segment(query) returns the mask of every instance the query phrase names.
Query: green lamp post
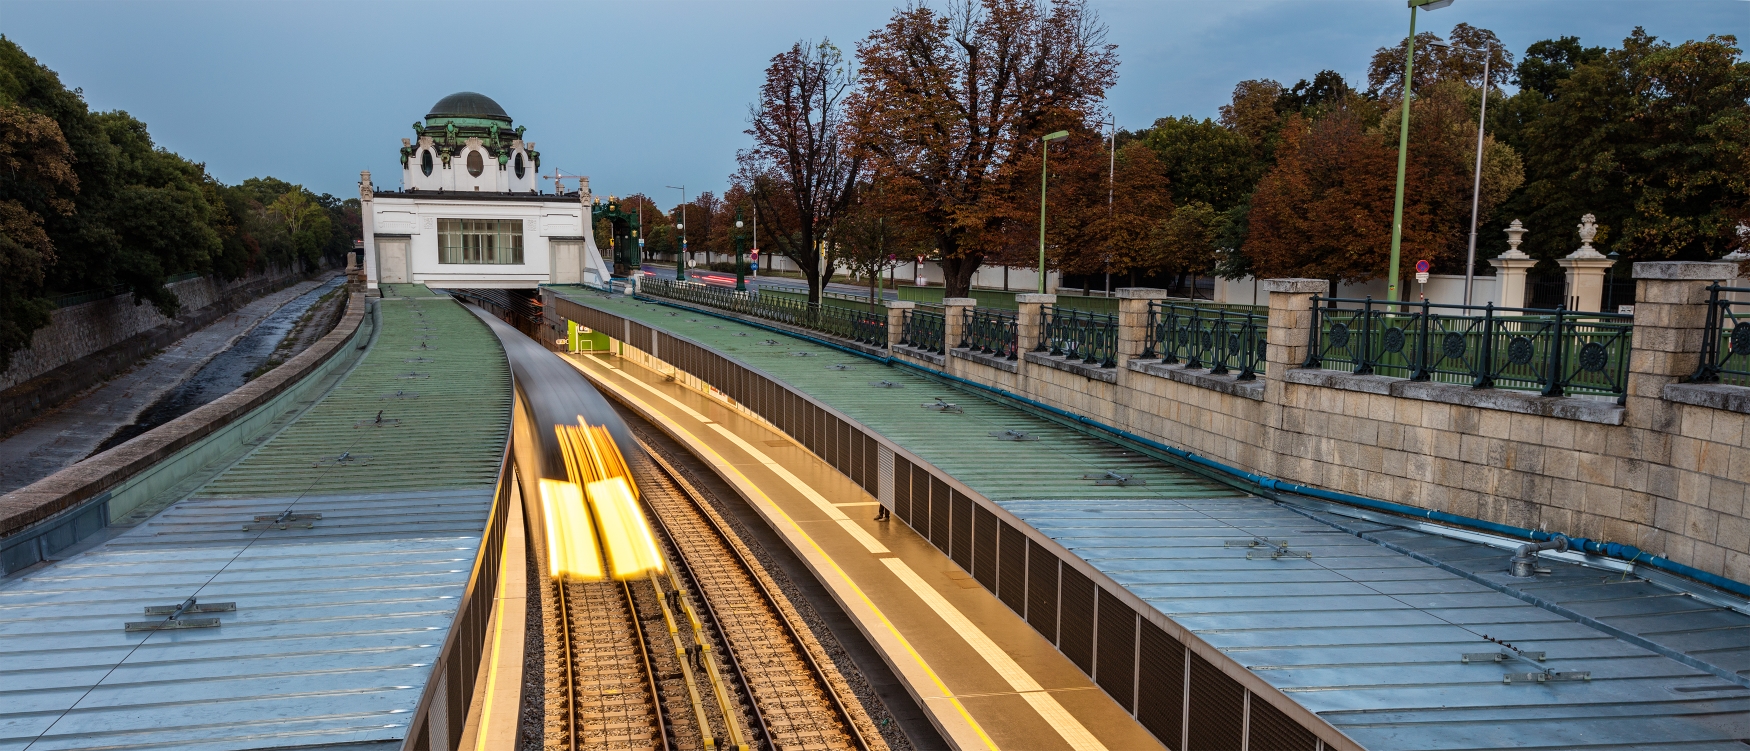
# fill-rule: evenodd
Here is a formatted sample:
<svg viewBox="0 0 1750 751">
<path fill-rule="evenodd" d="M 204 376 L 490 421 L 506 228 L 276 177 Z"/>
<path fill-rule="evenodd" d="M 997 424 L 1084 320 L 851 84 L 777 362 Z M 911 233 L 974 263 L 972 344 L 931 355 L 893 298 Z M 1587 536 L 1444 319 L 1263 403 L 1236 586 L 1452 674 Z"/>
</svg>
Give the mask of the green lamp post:
<svg viewBox="0 0 1750 751">
<path fill-rule="evenodd" d="M 1048 182 L 1048 147 L 1050 142 L 1066 138 L 1070 134 L 1065 129 L 1046 135 L 1042 140 L 1041 206 L 1040 219 L 1038 280 L 1037 289 L 1040 294 L 1045 294 L 1046 288 L 1046 201 Z"/>
<path fill-rule="evenodd" d="M 745 238 L 741 231 L 744 225 L 742 210 L 738 207 L 736 211 L 735 222 L 735 247 L 736 291 L 746 291 L 745 274 L 743 259 Z"/>
<path fill-rule="evenodd" d="M 1410 116 L 1410 98 L 1413 86 L 1413 65 L 1417 8 L 1430 11 L 1450 6 L 1455 0 L 1408 0 L 1408 6 L 1411 11 L 1410 31 L 1406 46 L 1406 55 L 1402 97 L 1400 135 L 1390 254 L 1390 264 L 1388 272 L 1388 300 L 1395 301 L 1399 299 L 1399 274 L 1407 152 Z"/>
</svg>

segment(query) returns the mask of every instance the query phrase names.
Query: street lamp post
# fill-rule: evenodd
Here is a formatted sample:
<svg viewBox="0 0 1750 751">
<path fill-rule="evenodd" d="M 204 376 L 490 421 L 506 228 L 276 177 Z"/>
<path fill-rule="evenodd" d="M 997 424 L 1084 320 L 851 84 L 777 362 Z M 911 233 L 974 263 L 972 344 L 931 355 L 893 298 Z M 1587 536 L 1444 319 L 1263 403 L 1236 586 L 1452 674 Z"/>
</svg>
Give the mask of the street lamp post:
<svg viewBox="0 0 1750 751">
<path fill-rule="evenodd" d="M 1406 57 L 1403 84 L 1400 136 L 1388 278 L 1388 300 L 1396 302 L 1399 298 L 1399 272 L 1407 150 L 1410 116 L 1410 98 L 1413 86 L 1413 64 L 1415 37 L 1416 13 L 1418 8 L 1431 11 L 1451 5 L 1454 0 L 1407 0 L 1411 14 L 1410 32 L 1406 44 Z"/>
<path fill-rule="evenodd" d="M 738 229 L 735 234 L 735 251 L 736 291 L 746 291 L 745 275 L 743 264 L 744 237 L 740 231 L 744 224 L 742 212 L 738 206 L 736 213 L 734 226 Z"/>
<path fill-rule="evenodd" d="M 1482 95 L 1479 111 L 1479 119 L 1473 185 L 1473 201 L 1464 285 L 1464 305 L 1471 305 L 1477 237 L 1477 225 L 1479 216 L 1481 172 L 1483 164 L 1487 98 L 1490 84 L 1490 67 L 1492 50 L 1488 48 L 1470 48 L 1438 43 L 1434 45 L 1469 52 L 1483 52 Z"/>
<path fill-rule="evenodd" d="M 664 186 L 668 188 L 680 190 L 682 194 L 682 221 L 676 224 L 676 228 L 680 233 L 680 244 L 677 253 L 677 280 L 683 281 L 687 279 L 685 268 L 687 246 L 685 233 L 686 211 L 686 191 L 684 184 L 680 186 Z"/>
<path fill-rule="evenodd" d="M 1046 225 L 1046 200 L 1048 184 L 1048 146 L 1051 141 L 1063 139 L 1069 135 L 1067 131 L 1058 131 L 1047 135 L 1042 140 L 1041 206 L 1039 241 L 1038 292 L 1043 295 L 1046 291 L 1046 258 L 1045 247 Z"/>
</svg>

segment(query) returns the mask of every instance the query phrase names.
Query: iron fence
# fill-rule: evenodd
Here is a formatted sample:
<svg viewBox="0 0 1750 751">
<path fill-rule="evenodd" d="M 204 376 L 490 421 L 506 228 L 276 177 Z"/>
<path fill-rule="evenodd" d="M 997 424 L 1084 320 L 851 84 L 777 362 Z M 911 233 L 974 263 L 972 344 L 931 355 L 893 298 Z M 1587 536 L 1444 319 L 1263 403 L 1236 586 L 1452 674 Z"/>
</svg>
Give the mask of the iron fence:
<svg viewBox="0 0 1750 751">
<path fill-rule="evenodd" d="M 1389 303 L 1366 299 L 1314 298 L 1312 339 L 1305 367 L 1317 367 L 1489 388 L 1537 391 L 1546 396 L 1577 395 L 1606 395 L 1624 399 L 1632 330 L 1632 315 L 1577 312 L 1564 309 L 1535 309 L 1427 303 Z"/>
<path fill-rule="evenodd" d="M 659 279 L 647 279 L 640 283 L 642 292 L 649 295 L 765 319 L 809 329 L 874 346 L 885 347 L 887 340 L 887 323 L 885 314 L 822 304 L 811 304 L 806 301 L 778 296 L 764 296 L 701 284 Z"/>
<path fill-rule="evenodd" d="M 960 344 L 962 348 L 974 349 L 985 354 L 1003 357 L 1009 360 L 1017 360 L 1017 336 L 1018 317 L 1016 313 L 982 308 L 971 308 L 964 312 L 963 338 Z"/>
<path fill-rule="evenodd" d="M 1100 367 L 1115 367 L 1118 333 L 1117 316 L 1044 305 L 1041 310 L 1041 337 L 1036 351 L 1046 351 L 1055 356 L 1079 357 L 1087 364 L 1096 364 Z"/>
<path fill-rule="evenodd" d="M 1267 315 L 1235 310 L 1161 302 L 1149 302 L 1146 337 L 1140 359 L 1160 358 L 1164 364 L 1183 364 L 1188 368 L 1208 368 L 1212 374 L 1224 374 L 1238 370 L 1237 380 L 1251 380 L 1262 370 L 1266 352 Z"/>
<path fill-rule="evenodd" d="M 1750 385 L 1750 316 L 1742 309 L 1750 307 L 1750 287 L 1725 287 L 1716 282 L 1708 287 L 1709 296 L 1700 363 L 1690 381 L 1706 383 L 1725 383 L 1733 385 Z"/>
<path fill-rule="evenodd" d="M 946 323 L 946 314 L 918 309 L 912 309 L 905 312 L 901 343 L 907 346 L 926 350 L 940 354 L 945 354 Z"/>
</svg>

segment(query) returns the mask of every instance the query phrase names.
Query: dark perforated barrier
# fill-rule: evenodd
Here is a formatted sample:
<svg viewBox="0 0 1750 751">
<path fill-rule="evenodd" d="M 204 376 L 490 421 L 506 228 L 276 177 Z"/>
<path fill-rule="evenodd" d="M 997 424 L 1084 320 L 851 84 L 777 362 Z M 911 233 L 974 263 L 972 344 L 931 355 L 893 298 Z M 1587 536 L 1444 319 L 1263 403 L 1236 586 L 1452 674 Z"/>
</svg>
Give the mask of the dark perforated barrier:
<svg viewBox="0 0 1750 751">
<path fill-rule="evenodd" d="M 1149 619 L 1137 612 L 1113 591 L 1091 579 L 1049 542 L 1031 537 L 1012 517 L 926 463 L 786 385 L 685 339 L 558 297 L 545 310 L 621 340 L 695 376 L 767 420 L 879 499 L 887 482 L 894 515 L 943 552 L 1054 645 L 1172 751 L 1296 751 L 1324 749 L 1315 732 L 1253 692 Z"/>
</svg>

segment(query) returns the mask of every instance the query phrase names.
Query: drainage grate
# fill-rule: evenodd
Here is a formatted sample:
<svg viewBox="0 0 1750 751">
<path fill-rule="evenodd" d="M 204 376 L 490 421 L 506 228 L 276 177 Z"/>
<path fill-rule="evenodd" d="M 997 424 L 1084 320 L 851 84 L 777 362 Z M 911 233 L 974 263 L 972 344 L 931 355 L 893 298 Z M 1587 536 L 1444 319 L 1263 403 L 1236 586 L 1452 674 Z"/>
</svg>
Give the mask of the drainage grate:
<svg viewBox="0 0 1750 751">
<path fill-rule="evenodd" d="M 1010 429 L 998 432 L 994 431 L 987 434 L 1003 441 L 1038 441 L 1038 437 L 1023 431 Z"/>
<path fill-rule="evenodd" d="M 948 403 L 940 397 L 936 397 L 935 403 L 925 403 L 920 405 L 923 409 L 945 413 L 960 413 L 964 411 L 958 404 Z"/>
<path fill-rule="evenodd" d="M 870 381 L 869 385 L 879 389 L 902 389 L 906 387 L 891 381 Z"/>
</svg>

